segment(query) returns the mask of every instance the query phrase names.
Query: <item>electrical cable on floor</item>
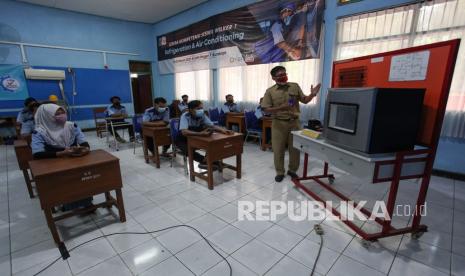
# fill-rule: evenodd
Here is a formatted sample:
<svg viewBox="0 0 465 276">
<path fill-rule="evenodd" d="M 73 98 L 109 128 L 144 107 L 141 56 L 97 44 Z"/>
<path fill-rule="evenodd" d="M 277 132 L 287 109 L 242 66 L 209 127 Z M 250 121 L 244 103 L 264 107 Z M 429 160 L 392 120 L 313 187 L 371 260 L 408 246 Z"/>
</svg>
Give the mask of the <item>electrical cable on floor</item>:
<svg viewBox="0 0 465 276">
<path fill-rule="evenodd" d="M 151 234 L 163 231 L 170 229 L 181 227 L 186 227 L 191 229 L 198 233 L 216 253 L 225 261 L 229 268 L 229 275 L 232 276 L 232 269 L 231 265 L 226 258 L 215 249 L 205 236 L 204 237 L 200 231 L 193 227 L 188 225 L 183 224 L 181 225 L 176 225 L 157 230 L 152 231 L 140 232 L 117 232 L 100 236 L 81 243 L 75 246 L 68 251 L 63 243 L 60 244 L 59 248 L 61 256 L 56 259 L 38 272 L 33 275 L 34 276 L 38 275 L 46 270 L 62 258 L 65 260 L 69 257 L 69 252 L 73 251 L 79 247 L 98 239 L 115 235 L 122 235 L 129 234 L 140 235 Z"/>
<path fill-rule="evenodd" d="M 314 229 L 316 234 L 320 236 L 320 244 L 319 248 L 315 261 L 313 265 L 312 272 L 311 270 L 310 276 L 313 276 L 315 271 L 318 260 L 321 254 L 321 252 L 323 245 L 323 237 L 324 233 L 323 229 L 320 224 L 316 224 L 315 226 L 314 224 Z"/>
</svg>

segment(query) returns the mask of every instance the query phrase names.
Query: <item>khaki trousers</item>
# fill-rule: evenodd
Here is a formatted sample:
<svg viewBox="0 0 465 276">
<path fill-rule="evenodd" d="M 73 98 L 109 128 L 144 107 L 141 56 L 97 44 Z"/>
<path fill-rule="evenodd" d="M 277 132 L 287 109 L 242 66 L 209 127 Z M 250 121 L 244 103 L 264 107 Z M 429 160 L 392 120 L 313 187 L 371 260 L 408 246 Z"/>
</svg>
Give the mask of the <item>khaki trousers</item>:
<svg viewBox="0 0 465 276">
<path fill-rule="evenodd" d="M 275 168 L 277 175 L 285 175 L 284 162 L 286 146 L 288 146 L 289 156 L 289 165 L 288 170 L 292 172 L 297 172 L 300 162 L 300 151 L 293 147 L 293 141 L 291 131 L 300 130 L 300 124 L 298 119 L 287 121 L 283 120 L 273 119 L 272 124 L 272 147 L 274 154 L 274 162 Z"/>
</svg>

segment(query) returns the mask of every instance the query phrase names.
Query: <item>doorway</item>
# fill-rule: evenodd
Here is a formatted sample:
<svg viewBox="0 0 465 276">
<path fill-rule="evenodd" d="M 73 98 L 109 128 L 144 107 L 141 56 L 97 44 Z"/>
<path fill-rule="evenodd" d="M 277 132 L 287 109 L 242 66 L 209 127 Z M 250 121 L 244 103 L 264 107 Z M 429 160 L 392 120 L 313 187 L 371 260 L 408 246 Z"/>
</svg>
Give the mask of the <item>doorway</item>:
<svg viewBox="0 0 465 276">
<path fill-rule="evenodd" d="M 152 99 L 152 76 L 151 63 L 142 61 L 129 61 L 130 76 L 131 82 L 133 100 L 134 108 L 134 113 L 139 114 L 144 113 L 145 109 L 153 106 Z"/>
</svg>

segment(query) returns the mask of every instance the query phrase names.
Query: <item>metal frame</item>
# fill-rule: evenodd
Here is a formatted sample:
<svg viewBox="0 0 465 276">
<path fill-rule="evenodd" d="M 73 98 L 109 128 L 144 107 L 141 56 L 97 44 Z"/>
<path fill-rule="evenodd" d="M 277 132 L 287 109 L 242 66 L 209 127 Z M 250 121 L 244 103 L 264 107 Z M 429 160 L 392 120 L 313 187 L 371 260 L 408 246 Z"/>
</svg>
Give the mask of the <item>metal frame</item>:
<svg viewBox="0 0 465 276">
<path fill-rule="evenodd" d="M 380 232 L 373 233 L 367 233 L 360 227 L 344 218 L 337 209 L 332 207 L 328 208 L 323 200 L 320 196 L 303 185 L 301 181 L 308 180 L 312 180 L 324 188 L 331 193 L 346 201 L 350 201 L 349 198 L 338 191 L 330 185 L 334 180 L 334 176 L 328 173 L 329 166 L 327 162 L 324 163 L 324 171 L 322 175 L 307 176 L 308 164 L 308 154 L 305 153 L 303 176 L 292 180 L 295 186 L 320 202 L 345 224 L 359 235 L 366 241 L 375 241 L 381 238 L 409 233 L 412 233 L 412 238 L 418 238 L 423 233 L 427 231 L 427 225 L 420 225 L 421 217 L 420 209 L 424 207 L 440 136 L 443 118 L 444 118 L 448 94 L 451 83 L 460 41 L 456 39 L 448 41 L 382 53 L 347 60 L 337 61 L 333 63 L 333 72 L 335 72 L 335 66 L 340 63 L 380 57 L 387 55 L 402 54 L 412 51 L 428 50 L 437 47 L 446 46 L 450 46 L 449 54 L 447 57 L 447 65 L 443 82 L 440 91 L 435 91 L 440 94 L 438 101 L 438 107 L 436 111 L 436 118 L 429 141 L 429 143 L 422 143 L 420 139 L 416 142 L 426 148 L 394 153 L 396 154 L 394 160 L 376 161 L 372 180 L 371 183 L 390 182 L 390 186 L 388 198 L 386 204 L 389 217 L 391 219 L 395 205 L 400 181 L 406 179 L 422 179 L 415 207 L 415 213 L 411 225 L 403 228 L 393 228 L 391 220 L 378 218 L 374 221 L 383 227 Z M 421 174 L 401 176 L 403 167 L 405 164 L 416 162 L 425 163 L 424 168 Z M 386 177 L 380 177 L 380 168 L 387 165 L 394 166 L 392 176 Z M 364 215 L 369 217 L 372 213 L 364 208 L 359 209 Z M 333 73 L 332 86 L 335 87 L 335 76 Z M 329 184 L 322 181 L 325 177 L 329 179 Z M 357 207 L 358 203 L 354 203 L 354 207 Z"/>
<path fill-rule="evenodd" d="M 301 181 L 312 180 L 327 190 L 327 191 L 348 202 L 352 200 L 331 186 L 335 178 L 333 174 L 328 174 L 329 166 L 327 162 L 324 163 L 324 167 L 323 174 L 310 176 L 307 175 L 308 167 L 308 153 L 305 153 L 304 161 L 303 176 L 292 180 L 295 186 L 318 201 L 342 222 L 367 241 L 375 241 L 380 238 L 409 233 L 419 236 L 428 230 L 426 225 L 420 225 L 421 216 L 419 210 L 421 210 L 425 204 L 426 196 L 431 174 L 430 166 L 434 160 L 431 156 L 432 151 L 428 149 L 422 149 L 396 153 L 395 160 L 383 161 L 376 161 L 373 179 L 373 183 L 391 181 L 390 186 L 389 195 L 386 204 L 389 218 L 392 218 L 397 196 L 400 180 L 409 179 L 422 178 L 421 186 L 415 208 L 416 211 L 413 217 L 413 222 L 411 226 L 398 229 L 392 226 L 392 220 L 386 219 L 376 218 L 375 222 L 382 226 L 382 231 L 374 233 L 368 233 L 351 221 L 347 220 L 337 209 L 332 207 L 328 208 L 325 201 L 316 193 L 311 190 L 301 183 Z M 402 166 L 407 163 L 418 162 L 426 162 L 426 166 L 422 174 L 405 176 L 401 177 Z M 380 167 L 387 164 L 394 164 L 394 171 L 392 177 L 380 179 L 379 177 Z M 360 210 L 367 218 L 371 216 L 372 212 L 365 208 L 360 208 Z M 418 158 L 414 156 L 422 155 L 427 153 L 427 157 Z M 329 181 L 329 183 L 322 182 L 326 177 Z M 358 207 L 358 203 L 354 201 L 354 207 Z"/>
</svg>

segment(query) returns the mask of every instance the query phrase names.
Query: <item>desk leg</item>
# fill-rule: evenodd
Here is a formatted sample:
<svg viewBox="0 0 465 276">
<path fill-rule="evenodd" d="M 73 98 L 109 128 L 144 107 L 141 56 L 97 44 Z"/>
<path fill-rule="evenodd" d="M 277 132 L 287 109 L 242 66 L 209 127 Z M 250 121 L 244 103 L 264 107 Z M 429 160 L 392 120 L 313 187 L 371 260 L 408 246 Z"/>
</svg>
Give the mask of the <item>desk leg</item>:
<svg viewBox="0 0 465 276">
<path fill-rule="evenodd" d="M 189 165 L 190 179 L 191 181 L 195 181 L 194 169 L 193 154 L 193 150 L 189 144 L 188 145 L 188 149 Z"/>
<path fill-rule="evenodd" d="M 209 190 L 213 190 L 213 185 L 214 187 L 213 180 L 213 161 L 211 157 L 207 154 L 207 166 L 208 188 Z"/>
<path fill-rule="evenodd" d="M 112 204 L 108 204 L 108 203 L 111 199 L 111 195 L 110 192 L 105 192 L 105 198 L 107 202 L 107 208 L 111 208 L 112 206 Z"/>
<path fill-rule="evenodd" d="M 146 136 L 143 136 L 143 149 L 145 161 L 147 163 L 149 163 L 149 159 L 148 150 L 147 146 L 148 140 Z"/>
<path fill-rule="evenodd" d="M 117 202 L 117 206 L 121 222 L 125 222 L 126 220 L 124 205 L 122 193 L 121 189 L 120 188 L 115 190 L 116 194 Z"/>
<path fill-rule="evenodd" d="M 237 156 L 236 154 L 236 178 L 241 179 L 241 166 L 242 154 L 238 154 Z"/>
<path fill-rule="evenodd" d="M 266 128 L 264 127 L 262 127 L 261 142 L 261 150 L 264 151 L 266 150 L 265 145 L 267 137 L 266 136 Z M 263 120 L 262 123 L 263 124 L 264 124 Z"/>
<path fill-rule="evenodd" d="M 157 168 L 160 168 L 160 158 L 159 153 L 158 146 L 155 141 L 155 139 L 153 139 L 153 144 L 154 152 L 153 152 L 156 165 Z"/>
<path fill-rule="evenodd" d="M 25 170 L 22 170 L 23 174 L 26 184 L 30 198 L 34 198 L 33 187 L 32 189 L 31 179 L 29 175 L 29 173 L 27 169 L 23 169 Z"/>
<path fill-rule="evenodd" d="M 52 236 L 56 244 L 59 244 L 60 242 L 60 238 L 52 215 L 52 211 L 50 208 L 46 207 L 44 210 L 45 215 L 48 226 L 52 234 Z"/>
</svg>

